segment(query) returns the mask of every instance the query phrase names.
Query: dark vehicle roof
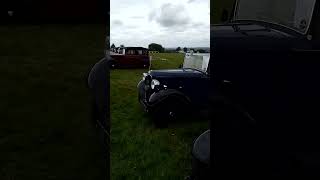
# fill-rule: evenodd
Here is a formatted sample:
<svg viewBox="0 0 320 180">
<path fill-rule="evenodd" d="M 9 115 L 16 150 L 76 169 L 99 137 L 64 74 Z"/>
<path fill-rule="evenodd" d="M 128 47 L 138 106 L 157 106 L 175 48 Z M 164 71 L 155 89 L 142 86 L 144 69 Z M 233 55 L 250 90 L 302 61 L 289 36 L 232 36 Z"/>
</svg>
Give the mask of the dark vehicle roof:
<svg viewBox="0 0 320 180">
<path fill-rule="evenodd" d="M 125 49 L 129 49 L 138 50 L 149 50 L 147 48 L 139 47 L 125 47 Z"/>
</svg>

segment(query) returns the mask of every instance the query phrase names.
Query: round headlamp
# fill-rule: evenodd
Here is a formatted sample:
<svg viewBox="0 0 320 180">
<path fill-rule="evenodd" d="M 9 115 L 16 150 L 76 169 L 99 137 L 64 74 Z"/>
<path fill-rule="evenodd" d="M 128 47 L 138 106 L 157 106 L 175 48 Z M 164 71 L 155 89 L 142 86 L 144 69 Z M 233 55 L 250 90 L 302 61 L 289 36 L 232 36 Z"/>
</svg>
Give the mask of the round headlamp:
<svg viewBox="0 0 320 180">
<path fill-rule="evenodd" d="M 151 87 L 153 90 L 156 86 L 160 85 L 160 82 L 158 80 L 154 79 L 151 81 Z"/>
</svg>

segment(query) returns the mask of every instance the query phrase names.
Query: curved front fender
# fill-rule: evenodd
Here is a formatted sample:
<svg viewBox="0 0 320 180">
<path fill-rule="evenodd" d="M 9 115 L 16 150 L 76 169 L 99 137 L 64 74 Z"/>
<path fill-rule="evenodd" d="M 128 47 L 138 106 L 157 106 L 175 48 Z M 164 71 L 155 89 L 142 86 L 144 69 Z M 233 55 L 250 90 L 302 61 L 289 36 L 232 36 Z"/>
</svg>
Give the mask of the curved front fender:
<svg viewBox="0 0 320 180">
<path fill-rule="evenodd" d="M 190 98 L 186 96 L 186 95 L 177 90 L 171 89 L 167 89 L 165 90 L 161 90 L 157 92 L 152 94 L 149 99 L 149 103 L 153 105 L 151 106 L 156 106 L 157 104 L 167 100 L 173 98 L 178 101 L 179 101 L 184 104 L 188 105 L 192 103 L 191 102 Z"/>
</svg>

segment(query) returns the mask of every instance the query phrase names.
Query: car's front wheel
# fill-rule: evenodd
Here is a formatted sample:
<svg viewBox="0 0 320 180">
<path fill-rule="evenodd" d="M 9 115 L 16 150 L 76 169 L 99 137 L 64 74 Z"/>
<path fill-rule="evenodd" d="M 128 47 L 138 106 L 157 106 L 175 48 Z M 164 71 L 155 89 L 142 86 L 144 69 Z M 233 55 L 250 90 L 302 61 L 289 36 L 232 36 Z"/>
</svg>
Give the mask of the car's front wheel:
<svg viewBox="0 0 320 180">
<path fill-rule="evenodd" d="M 154 118 L 153 116 L 154 122 L 156 127 L 162 128 L 167 127 L 169 122 L 174 122 L 181 119 L 185 116 L 185 113 L 183 112 L 187 112 L 187 108 L 188 106 L 184 103 L 181 102 L 177 100 L 172 99 L 163 102 L 156 107 L 153 114 Z"/>
</svg>

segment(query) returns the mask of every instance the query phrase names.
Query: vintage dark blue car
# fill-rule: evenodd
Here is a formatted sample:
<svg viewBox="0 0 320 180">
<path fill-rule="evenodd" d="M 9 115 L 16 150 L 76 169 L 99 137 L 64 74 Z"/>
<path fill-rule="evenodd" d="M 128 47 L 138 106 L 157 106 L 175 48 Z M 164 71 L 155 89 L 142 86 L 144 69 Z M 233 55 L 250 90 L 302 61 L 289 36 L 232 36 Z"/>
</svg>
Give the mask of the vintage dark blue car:
<svg viewBox="0 0 320 180">
<path fill-rule="evenodd" d="M 140 103 L 144 106 L 145 110 L 154 116 L 155 123 L 159 126 L 166 126 L 168 122 L 188 113 L 182 113 L 191 109 L 195 110 L 204 107 L 207 103 L 209 79 L 208 68 L 207 70 L 210 54 L 208 53 L 199 54 L 187 53 L 185 57 L 184 63 L 182 68 L 178 69 L 151 70 L 147 73 L 144 73 L 142 79 L 138 85 L 138 95 Z"/>
</svg>

